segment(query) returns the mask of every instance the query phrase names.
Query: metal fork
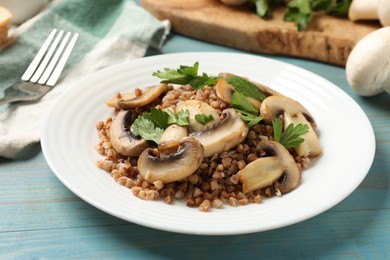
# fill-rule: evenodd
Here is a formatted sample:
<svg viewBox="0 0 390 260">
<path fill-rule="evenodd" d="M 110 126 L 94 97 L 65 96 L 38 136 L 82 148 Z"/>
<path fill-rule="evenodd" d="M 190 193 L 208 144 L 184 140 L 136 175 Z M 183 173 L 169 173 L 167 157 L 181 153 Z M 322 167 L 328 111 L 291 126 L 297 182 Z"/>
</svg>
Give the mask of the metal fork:
<svg viewBox="0 0 390 260">
<path fill-rule="evenodd" d="M 4 90 L 4 97 L 0 99 L 0 105 L 6 103 L 21 101 L 31 101 L 39 99 L 53 88 L 57 82 L 78 38 L 78 34 L 74 33 L 70 41 L 69 40 L 72 34 L 71 32 L 67 32 L 64 36 L 64 31 L 60 30 L 57 34 L 58 29 L 53 29 L 34 58 L 21 78 L 21 82 L 18 82 Z"/>
</svg>

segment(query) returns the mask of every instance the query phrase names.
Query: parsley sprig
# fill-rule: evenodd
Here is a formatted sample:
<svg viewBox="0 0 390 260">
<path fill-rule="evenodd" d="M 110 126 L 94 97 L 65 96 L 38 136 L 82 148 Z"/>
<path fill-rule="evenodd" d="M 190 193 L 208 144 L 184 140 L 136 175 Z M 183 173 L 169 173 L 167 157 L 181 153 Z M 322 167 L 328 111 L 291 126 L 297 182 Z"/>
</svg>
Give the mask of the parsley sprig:
<svg viewBox="0 0 390 260">
<path fill-rule="evenodd" d="M 279 142 L 287 148 L 294 148 L 299 147 L 300 144 L 304 142 L 304 138 L 300 137 L 307 133 L 309 128 L 308 125 L 304 124 L 299 124 L 294 126 L 292 123 L 288 125 L 284 131 L 283 130 L 283 125 L 282 121 L 278 118 L 275 118 L 272 123 L 273 127 L 274 137 L 275 141 Z"/>
<path fill-rule="evenodd" d="M 140 136 L 146 140 L 152 141 L 157 144 L 159 144 L 162 135 L 165 129 L 171 124 L 177 124 L 181 126 L 185 126 L 189 124 L 189 110 L 182 110 L 177 113 L 170 110 L 163 110 L 155 108 L 151 108 L 150 112 L 145 112 L 137 117 L 134 122 L 132 126 L 131 131 L 136 135 Z"/>
<path fill-rule="evenodd" d="M 260 101 L 264 100 L 266 97 L 259 89 L 258 87 L 249 81 L 241 77 L 237 76 L 227 77 L 226 81 L 233 86 L 235 90 L 232 95 L 231 106 L 238 113 L 240 117 L 243 121 L 247 122 L 248 126 L 251 127 L 255 125 L 260 122 L 263 118 L 259 115 L 259 110 L 254 107 L 249 101 L 246 97 L 251 97 L 256 99 Z"/>
<path fill-rule="evenodd" d="M 295 22 L 299 31 L 306 29 L 311 20 L 313 16 L 313 12 L 318 11 L 325 11 L 327 14 L 335 16 L 347 16 L 350 5 L 353 0 L 293 0 L 289 1 L 281 0 L 250 0 L 254 5 L 256 10 L 256 14 L 265 19 L 272 18 L 272 6 L 285 5 L 287 6 L 286 12 L 284 17 L 284 21 Z"/>
<path fill-rule="evenodd" d="M 241 93 L 247 97 L 251 97 L 260 101 L 264 100 L 267 97 L 260 90 L 256 85 L 245 79 L 241 77 L 237 76 L 231 76 L 226 79 L 226 81 L 234 87 L 235 91 L 237 91 Z"/>
<path fill-rule="evenodd" d="M 162 83 L 182 84 L 181 85 L 187 84 L 191 85 L 195 89 L 201 89 L 208 85 L 215 85 L 217 81 L 218 81 L 220 77 L 211 77 L 204 73 L 202 75 L 198 75 L 199 62 L 195 62 L 193 66 L 180 65 L 178 69 L 174 69 L 166 68 L 162 71 L 158 71 L 153 73 L 152 75 L 163 79 Z"/>
</svg>

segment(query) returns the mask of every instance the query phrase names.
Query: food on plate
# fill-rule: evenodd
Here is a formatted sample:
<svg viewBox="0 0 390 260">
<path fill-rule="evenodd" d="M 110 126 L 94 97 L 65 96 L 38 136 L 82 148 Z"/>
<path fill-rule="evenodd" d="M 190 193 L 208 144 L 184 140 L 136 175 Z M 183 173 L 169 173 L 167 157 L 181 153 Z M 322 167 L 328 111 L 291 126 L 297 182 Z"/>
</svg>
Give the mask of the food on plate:
<svg viewBox="0 0 390 260">
<path fill-rule="evenodd" d="M 8 35 L 8 31 L 12 21 L 12 15 L 9 11 L 9 10 L 1 6 L 0 7 L 0 46 L 6 42 Z"/>
<path fill-rule="evenodd" d="M 319 156 L 322 152 L 316 132 L 316 123 L 309 111 L 298 102 L 254 81 L 229 73 L 222 73 L 217 76 L 210 76 L 205 73 L 198 75 L 198 61 L 192 66 L 180 66 L 178 70 L 166 69 L 152 74 L 162 79 L 159 84 L 142 89 L 137 88 L 131 93 L 118 93 L 105 104 L 114 109 L 114 116 L 96 124 L 100 140 L 96 148 L 105 158 L 98 161 L 97 166 L 109 172 L 118 183 L 131 189 L 132 193 L 139 198 L 149 200 L 162 198 L 166 203 L 171 204 L 176 200 L 185 200 L 188 207 L 197 207 L 201 211 L 208 211 L 213 208 L 220 208 L 227 204 L 231 206 L 246 205 L 250 203 L 261 203 L 264 197 L 280 196 L 297 188 L 301 179 L 301 172 L 308 167 L 311 158 Z"/>
<path fill-rule="evenodd" d="M 353 90 L 360 95 L 365 96 L 373 96 L 385 91 L 390 94 L 390 57 L 383 55 L 390 52 L 390 27 L 383 27 L 369 34 L 359 41 L 350 54 L 347 61 L 346 68 L 346 76 L 349 84 Z"/>
</svg>

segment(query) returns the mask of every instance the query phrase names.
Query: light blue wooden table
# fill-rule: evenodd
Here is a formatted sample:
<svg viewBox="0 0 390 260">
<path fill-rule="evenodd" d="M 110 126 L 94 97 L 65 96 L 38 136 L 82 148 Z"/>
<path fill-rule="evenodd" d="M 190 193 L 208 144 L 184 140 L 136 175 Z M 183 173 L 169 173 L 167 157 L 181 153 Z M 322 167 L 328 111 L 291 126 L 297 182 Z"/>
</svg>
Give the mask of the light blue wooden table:
<svg viewBox="0 0 390 260">
<path fill-rule="evenodd" d="M 102 212 L 80 199 L 65 187 L 54 175 L 46 163 L 39 145 L 29 159 L 22 161 L 14 161 L 0 158 L 0 259 L 116 259 L 120 258 L 133 259 L 248 259 L 284 258 L 293 259 L 390 259 L 390 95 L 383 94 L 372 98 L 362 98 L 354 94 L 347 84 L 343 68 L 306 60 L 272 56 L 272 58 L 296 65 L 318 74 L 334 83 L 349 94 L 366 112 L 375 131 L 377 147 L 375 159 L 371 169 L 363 182 L 349 197 L 331 209 L 309 220 L 277 230 L 246 235 L 230 236 L 199 236 L 171 233 L 152 229 L 127 222 Z M 235 50 L 202 42 L 176 35 L 171 35 L 160 53 L 169 53 L 191 51 L 217 51 L 240 52 Z M 156 55 L 157 51 L 149 51 L 147 55 Z"/>
</svg>

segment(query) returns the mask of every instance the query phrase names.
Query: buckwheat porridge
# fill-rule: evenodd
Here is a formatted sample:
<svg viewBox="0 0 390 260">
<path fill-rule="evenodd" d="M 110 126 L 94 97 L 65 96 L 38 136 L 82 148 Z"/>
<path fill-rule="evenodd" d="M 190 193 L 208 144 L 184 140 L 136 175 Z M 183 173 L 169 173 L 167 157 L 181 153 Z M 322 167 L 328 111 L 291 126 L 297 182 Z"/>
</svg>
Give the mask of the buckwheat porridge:
<svg viewBox="0 0 390 260">
<path fill-rule="evenodd" d="M 181 66 L 177 69 L 165 69 L 152 74 L 162 79 L 161 83 L 145 88 L 136 88 L 132 93 L 119 93 L 106 101 L 106 105 L 113 108 L 113 116 L 96 123 L 100 142 L 95 147 L 105 157 L 96 162 L 98 167 L 108 172 L 116 182 L 129 188 L 136 197 L 146 200 L 154 200 L 161 199 L 170 205 L 176 200 L 184 200 L 187 206 L 197 208 L 204 212 L 221 208 L 225 205 L 236 206 L 262 202 L 264 198 L 286 194 L 299 186 L 302 172 L 310 164 L 310 158 L 319 156 L 322 152 L 316 133 L 316 123 L 309 111 L 298 102 L 270 88 L 243 77 L 228 73 L 222 73 L 217 76 L 198 75 L 198 62 L 191 66 Z"/>
</svg>

